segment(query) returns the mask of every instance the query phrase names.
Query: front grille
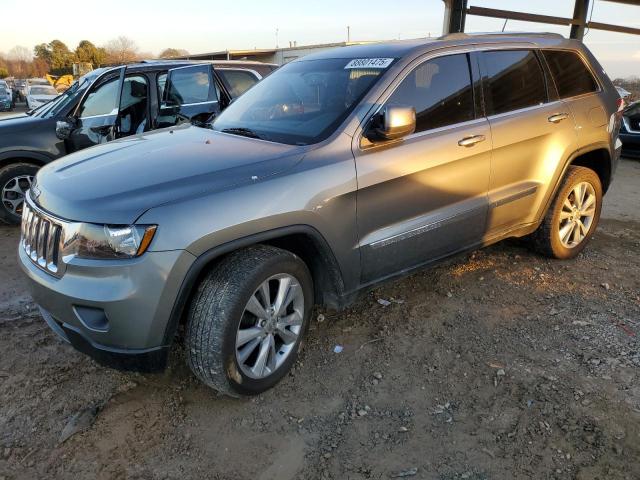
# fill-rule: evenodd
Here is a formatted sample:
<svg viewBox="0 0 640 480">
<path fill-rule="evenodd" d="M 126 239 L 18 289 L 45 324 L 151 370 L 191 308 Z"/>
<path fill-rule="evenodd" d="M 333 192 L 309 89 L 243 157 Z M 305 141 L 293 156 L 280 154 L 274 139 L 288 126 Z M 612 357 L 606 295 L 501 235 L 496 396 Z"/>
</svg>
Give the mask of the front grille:
<svg viewBox="0 0 640 480">
<path fill-rule="evenodd" d="M 55 276 L 60 276 L 62 272 L 62 260 L 60 254 L 60 247 L 62 243 L 64 230 L 63 223 L 53 218 L 25 202 L 23 209 L 21 233 L 21 245 L 27 255 L 33 263 L 43 270 Z"/>
</svg>

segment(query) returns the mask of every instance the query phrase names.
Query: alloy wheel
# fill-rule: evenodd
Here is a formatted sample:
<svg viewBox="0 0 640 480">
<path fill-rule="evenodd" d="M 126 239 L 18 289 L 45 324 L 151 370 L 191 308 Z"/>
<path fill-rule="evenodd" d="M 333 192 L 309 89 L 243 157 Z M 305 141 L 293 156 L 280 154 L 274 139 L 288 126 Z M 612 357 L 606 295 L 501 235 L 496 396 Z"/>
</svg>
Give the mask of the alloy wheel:
<svg viewBox="0 0 640 480">
<path fill-rule="evenodd" d="M 22 214 L 24 199 L 27 192 L 31 187 L 34 177 L 31 175 L 22 175 L 11 178 L 2 188 L 1 195 L 1 200 L 3 205 L 6 210 L 17 216 L 21 216 Z"/>
<path fill-rule="evenodd" d="M 563 246 L 567 248 L 573 248 L 580 244 L 586 238 L 596 214 L 597 200 L 596 194 L 593 186 L 587 182 L 580 182 L 574 186 L 567 196 L 563 203 L 560 214 L 558 235 Z"/>
<path fill-rule="evenodd" d="M 290 274 L 277 274 L 264 281 L 253 294 L 245 306 L 236 336 L 236 360 L 242 372 L 247 376 L 254 379 L 262 379 L 268 377 L 280 367 L 293 350 L 301 332 L 304 315 L 304 292 L 297 279 Z"/>
</svg>

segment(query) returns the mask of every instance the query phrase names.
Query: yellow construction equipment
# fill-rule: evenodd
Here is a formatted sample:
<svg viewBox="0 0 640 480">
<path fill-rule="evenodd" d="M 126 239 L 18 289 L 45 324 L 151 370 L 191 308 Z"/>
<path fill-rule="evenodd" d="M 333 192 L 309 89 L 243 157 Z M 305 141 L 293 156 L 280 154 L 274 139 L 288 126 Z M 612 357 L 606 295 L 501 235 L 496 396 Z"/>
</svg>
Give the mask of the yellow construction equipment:
<svg viewBox="0 0 640 480">
<path fill-rule="evenodd" d="M 64 91 L 71 86 L 74 80 L 94 69 L 91 63 L 83 62 L 73 64 L 73 74 L 69 74 L 57 76 L 48 74 L 45 74 L 47 81 L 60 93 Z"/>
</svg>

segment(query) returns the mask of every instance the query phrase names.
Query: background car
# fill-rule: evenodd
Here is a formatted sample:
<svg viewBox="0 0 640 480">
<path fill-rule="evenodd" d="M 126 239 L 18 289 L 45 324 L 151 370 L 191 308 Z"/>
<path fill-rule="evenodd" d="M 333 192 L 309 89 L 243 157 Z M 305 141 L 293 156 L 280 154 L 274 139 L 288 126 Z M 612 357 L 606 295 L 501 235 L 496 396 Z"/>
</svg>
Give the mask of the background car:
<svg viewBox="0 0 640 480">
<path fill-rule="evenodd" d="M 621 86 L 617 86 L 615 87 L 619 94 L 621 98 L 625 99 L 633 94 Z"/>
<path fill-rule="evenodd" d="M 96 69 L 79 78 L 69 89 L 49 102 L 31 110 L 26 114 L 8 119 L 0 119 L 0 221 L 12 224 L 20 223 L 24 196 L 35 174 L 40 167 L 66 154 L 112 140 L 186 122 L 204 122 L 214 117 L 241 93 L 276 69 L 277 65 L 255 62 L 233 61 L 205 62 L 173 61 L 147 61 L 125 66 Z M 50 91 L 55 90 L 49 85 L 34 85 L 34 78 L 27 81 L 29 90 L 46 88 Z"/>
<path fill-rule="evenodd" d="M 27 92 L 26 101 L 28 110 L 34 109 L 52 100 L 58 96 L 58 92 L 54 88 L 49 85 L 33 85 L 28 88 Z"/>
<path fill-rule="evenodd" d="M 11 95 L 9 90 L 5 86 L 0 86 L 0 111 L 9 111 L 13 109 Z"/>
<path fill-rule="evenodd" d="M 14 101 L 13 94 L 12 90 L 8 84 L 5 80 L 0 80 L 0 88 L 4 88 L 8 93 L 12 109 L 15 105 Z"/>
<path fill-rule="evenodd" d="M 636 158 L 640 158 L 640 101 L 636 101 L 625 108 L 623 112 L 623 120 L 620 132 L 620 139 L 623 145 L 622 149 L 623 155 Z"/>
</svg>

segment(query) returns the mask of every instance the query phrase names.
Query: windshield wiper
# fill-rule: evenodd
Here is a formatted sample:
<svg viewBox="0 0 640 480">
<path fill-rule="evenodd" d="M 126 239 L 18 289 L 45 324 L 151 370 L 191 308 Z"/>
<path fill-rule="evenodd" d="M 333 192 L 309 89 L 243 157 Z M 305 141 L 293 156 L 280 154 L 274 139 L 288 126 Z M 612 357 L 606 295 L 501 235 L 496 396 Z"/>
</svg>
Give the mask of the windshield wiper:
<svg viewBox="0 0 640 480">
<path fill-rule="evenodd" d="M 258 134 L 254 131 L 248 128 L 226 128 L 221 130 L 221 132 L 234 134 L 251 138 L 264 139 L 261 135 Z"/>
</svg>

